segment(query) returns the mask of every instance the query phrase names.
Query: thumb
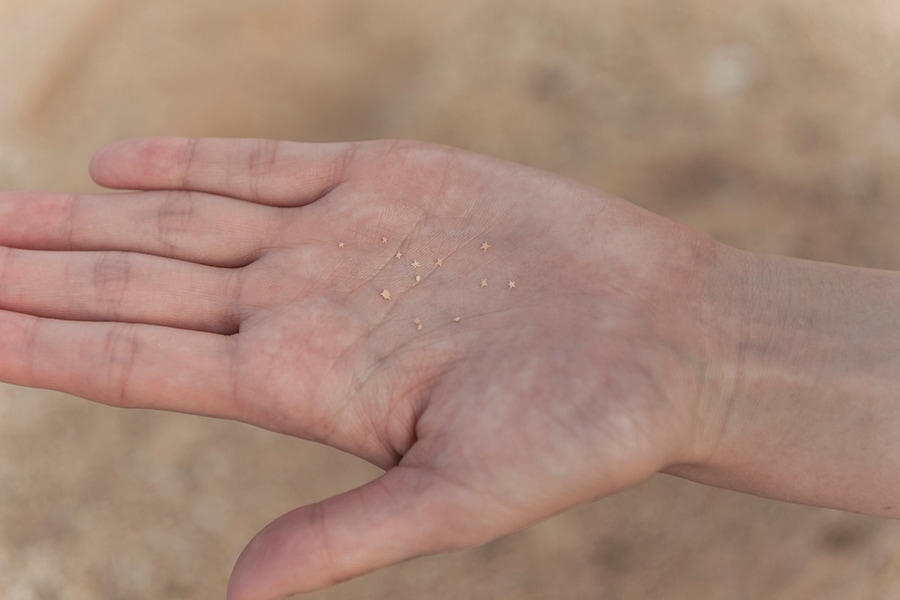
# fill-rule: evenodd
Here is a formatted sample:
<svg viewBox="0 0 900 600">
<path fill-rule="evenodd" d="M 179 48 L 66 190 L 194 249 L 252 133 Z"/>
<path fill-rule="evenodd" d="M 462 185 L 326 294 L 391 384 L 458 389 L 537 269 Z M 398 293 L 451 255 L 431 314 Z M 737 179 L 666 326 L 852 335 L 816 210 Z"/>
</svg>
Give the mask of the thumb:
<svg viewBox="0 0 900 600">
<path fill-rule="evenodd" d="M 457 548 L 457 544 L 448 543 L 448 536 L 454 531 L 442 506 L 439 480 L 422 468 L 399 465 L 368 484 L 335 497 L 291 511 L 264 528 L 248 545 L 237 560 L 228 587 L 228 600 L 277 600 L 292 594 L 313 591 L 413 557 Z"/>
</svg>

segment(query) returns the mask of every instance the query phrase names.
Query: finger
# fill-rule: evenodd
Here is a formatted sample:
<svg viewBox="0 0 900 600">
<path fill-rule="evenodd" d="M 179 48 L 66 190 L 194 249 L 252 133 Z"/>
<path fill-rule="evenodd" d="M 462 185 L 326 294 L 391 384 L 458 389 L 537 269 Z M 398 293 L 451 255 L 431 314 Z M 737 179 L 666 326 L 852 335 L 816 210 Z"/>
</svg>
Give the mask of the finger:
<svg viewBox="0 0 900 600">
<path fill-rule="evenodd" d="M 117 250 L 139 252 L 217 266 L 242 266 L 253 260 L 261 249 L 276 244 L 284 215 L 277 209 L 201 193 L 161 191 L 157 192 L 93 195 L 30 193 L 0 193 L 0 245 L 21 248 L 56 250 Z"/>
<path fill-rule="evenodd" d="M 241 271 L 202 266 L 180 261 L 134 253 L 114 252 L 58 252 L 19 250 L 0 247 L 0 309 L 59 319 L 144 323 L 221 333 L 236 333 L 240 322 L 240 283 Z"/>
<path fill-rule="evenodd" d="M 240 406 L 235 397 L 237 338 L 147 325 L 116 323 L 89 323 L 47 319 L 0 310 L 0 381 L 23 386 L 57 390 L 114 406 L 158 409 L 240 420 Z"/>
<path fill-rule="evenodd" d="M 301 206 L 316 200 L 340 183 L 344 174 L 344 168 L 354 152 L 355 144 L 307 144 L 267 140 L 241 139 L 150 138 L 114 143 L 100 150 L 91 162 L 91 175 L 96 182 L 107 187 L 122 189 L 178 189 L 208 192 L 259 203 L 280 206 Z"/>
<path fill-rule="evenodd" d="M 399 465 L 371 483 L 333 498 L 292 511 L 270 524 L 251 541 L 237 561 L 228 588 L 227 600 L 273 600 L 322 588 L 414 557 L 457 548 L 455 544 L 444 543 L 453 529 L 437 488 L 429 487 L 432 478 L 419 469 Z"/>
</svg>

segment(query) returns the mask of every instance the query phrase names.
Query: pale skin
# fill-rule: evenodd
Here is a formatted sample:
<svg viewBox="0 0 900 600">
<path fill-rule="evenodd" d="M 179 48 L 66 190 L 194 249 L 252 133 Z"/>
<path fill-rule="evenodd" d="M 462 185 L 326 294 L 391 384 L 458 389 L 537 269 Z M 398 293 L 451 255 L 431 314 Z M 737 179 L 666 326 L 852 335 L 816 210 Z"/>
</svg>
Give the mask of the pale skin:
<svg viewBox="0 0 900 600">
<path fill-rule="evenodd" d="M 404 142 L 320 145 L 248 140 L 149 139 L 114 144 L 97 153 L 90 171 L 100 185 L 138 192 L 91 195 L 0 193 L 0 381 L 60 390 L 110 405 L 153 408 L 233 419 L 340 448 L 386 469 L 380 479 L 280 517 L 254 538 L 237 562 L 228 590 L 229 600 L 270 600 L 323 587 L 408 558 L 486 543 L 579 504 L 620 491 L 660 471 L 768 497 L 891 517 L 900 509 L 900 275 L 740 252 L 615 197 L 550 174 L 449 148 Z"/>
</svg>

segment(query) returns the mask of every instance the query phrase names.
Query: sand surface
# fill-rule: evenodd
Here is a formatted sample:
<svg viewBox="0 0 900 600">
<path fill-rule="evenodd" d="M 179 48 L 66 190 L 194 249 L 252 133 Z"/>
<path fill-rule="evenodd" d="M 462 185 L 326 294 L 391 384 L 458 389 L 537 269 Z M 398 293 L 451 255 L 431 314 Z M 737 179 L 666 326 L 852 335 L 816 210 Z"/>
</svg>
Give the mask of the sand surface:
<svg viewBox="0 0 900 600">
<path fill-rule="evenodd" d="M 419 0 L 348 1 L 161 0 L 150 2 L 99 0 L 0 0 L 0 189 L 92 190 L 85 168 L 92 150 L 113 139 L 154 134 L 270 137 L 311 141 L 403 137 L 448 143 L 555 171 L 608 190 L 744 249 L 876 267 L 900 269 L 900 5 L 890 0 L 737 1 L 561 0 L 423 2 Z M 369 480 L 378 470 L 336 451 L 236 424 L 182 416 L 110 409 L 53 393 L 2 386 L 0 393 L 0 598 L 8 600 L 222 599 L 231 564 L 250 536 L 280 513 Z M 900 599 L 900 523 L 762 500 L 660 476 L 627 493 L 574 510 L 520 534 L 471 551 L 413 561 L 310 596 L 322 599 L 488 598 L 493 600 Z"/>
</svg>

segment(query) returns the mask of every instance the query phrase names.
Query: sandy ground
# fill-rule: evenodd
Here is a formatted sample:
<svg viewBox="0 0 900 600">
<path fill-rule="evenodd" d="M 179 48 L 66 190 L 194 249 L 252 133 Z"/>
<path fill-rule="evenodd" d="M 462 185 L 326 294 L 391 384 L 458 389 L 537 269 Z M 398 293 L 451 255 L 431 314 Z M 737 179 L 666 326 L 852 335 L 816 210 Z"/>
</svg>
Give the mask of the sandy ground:
<svg viewBox="0 0 900 600">
<path fill-rule="evenodd" d="M 113 139 L 152 134 L 255 136 L 308 140 L 408 137 L 448 143 L 552 170 L 601 187 L 746 249 L 876 267 L 900 268 L 900 9 L 894 0 L 651 1 L 647 0 L 485 2 L 208 0 L 139 2 L 104 0 L 0 0 L 0 189 L 91 190 L 85 167 L 92 150 Z M 0 597 L 10 600 L 222 599 L 230 565 L 250 536 L 277 514 L 371 479 L 378 471 L 338 452 L 244 426 L 177 415 L 114 410 L 53 393 L 6 387 L 0 389 Z M 310 596 L 321 599 L 474 598 L 509 599 L 894 599 L 900 597 L 900 523 L 766 501 L 660 476 L 629 492 L 568 513 L 520 534 L 473 551 L 413 561 Z"/>
</svg>

